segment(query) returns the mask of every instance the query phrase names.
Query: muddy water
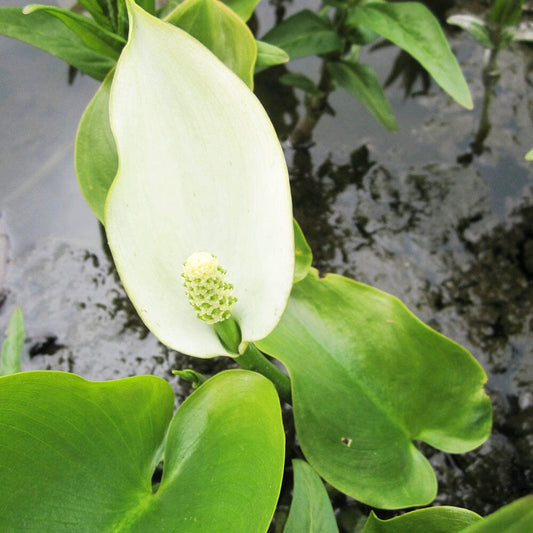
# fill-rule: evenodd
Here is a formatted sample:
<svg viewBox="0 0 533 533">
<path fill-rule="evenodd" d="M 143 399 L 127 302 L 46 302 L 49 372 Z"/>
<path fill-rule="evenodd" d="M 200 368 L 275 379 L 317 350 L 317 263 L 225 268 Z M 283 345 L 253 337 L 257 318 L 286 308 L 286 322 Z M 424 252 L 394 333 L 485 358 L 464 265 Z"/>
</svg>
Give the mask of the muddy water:
<svg viewBox="0 0 533 533">
<path fill-rule="evenodd" d="M 387 90 L 400 125 L 399 134 L 384 132 L 353 98 L 338 91 L 330 100 L 336 115 L 323 117 L 315 131 L 311 147 L 295 149 L 285 141 L 296 215 L 313 248 L 318 269 L 345 274 L 397 295 L 428 324 L 466 346 L 483 365 L 489 376 L 488 388 L 495 405 L 494 436 L 478 450 L 458 457 L 426 449 L 441 479 L 437 503 L 465 506 L 484 514 L 532 490 L 533 408 L 533 172 L 522 157 L 533 145 L 530 49 L 518 46 L 500 55 L 501 77 L 491 111 L 492 130 L 482 154 L 473 155 L 470 148 L 480 111 L 482 50 L 467 36 L 454 34 L 451 41 L 464 69 L 477 106 L 473 113 L 455 106 L 434 84 L 423 94 L 406 95 L 400 79 Z M 108 379 L 149 372 L 169 379 L 180 396 L 187 392 L 170 373 L 172 368 L 192 367 L 211 373 L 224 366 L 224 360 L 200 361 L 168 351 L 149 334 L 134 313 L 118 281 L 98 225 L 79 194 L 72 162 L 73 140 L 78 119 L 97 85 L 91 80 L 79 76 L 70 88 L 64 64 L 23 44 L 0 38 L 0 262 L 1 303 L 0 330 L 4 329 L 13 306 L 20 305 L 26 317 L 27 337 L 23 359 L 23 369 L 57 369 L 71 371 L 90 379 Z M 283 141 L 302 112 L 301 95 L 279 85 L 274 76 L 262 75 L 256 87 Z M 398 51 L 384 47 L 364 56 L 385 80 Z M 274 20 L 274 8 L 265 4 L 259 11 L 260 35 Z M 316 60 L 303 60 L 290 67 L 312 75 L 320 68 Z M 347 523 L 358 513 L 354 502 L 338 499 Z M 422 78 L 416 78 L 414 92 L 423 89 Z"/>
</svg>

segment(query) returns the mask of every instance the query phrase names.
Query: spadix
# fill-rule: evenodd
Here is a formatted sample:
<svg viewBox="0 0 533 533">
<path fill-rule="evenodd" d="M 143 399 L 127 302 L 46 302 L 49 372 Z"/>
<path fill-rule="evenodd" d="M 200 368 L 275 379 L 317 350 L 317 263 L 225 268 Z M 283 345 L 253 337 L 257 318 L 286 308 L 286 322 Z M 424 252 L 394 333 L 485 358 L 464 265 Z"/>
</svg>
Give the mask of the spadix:
<svg viewBox="0 0 533 533">
<path fill-rule="evenodd" d="M 152 332 L 165 344 L 184 353 L 201 357 L 228 354 L 210 324 L 200 320 L 184 286 L 182 275 L 186 261 L 200 251 L 217 258 L 233 288 L 229 306 L 233 317 L 239 325 L 244 342 L 262 339 L 272 331 L 283 313 L 292 284 L 294 263 L 291 203 L 287 171 L 282 151 L 274 130 L 262 106 L 246 85 L 201 44 L 179 29 L 149 15 L 129 1 L 130 36 L 117 65 L 110 98 L 110 120 L 119 158 L 119 170 L 108 196 L 105 213 L 105 225 L 110 247 L 125 288 L 141 317 Z"/>
</svg>

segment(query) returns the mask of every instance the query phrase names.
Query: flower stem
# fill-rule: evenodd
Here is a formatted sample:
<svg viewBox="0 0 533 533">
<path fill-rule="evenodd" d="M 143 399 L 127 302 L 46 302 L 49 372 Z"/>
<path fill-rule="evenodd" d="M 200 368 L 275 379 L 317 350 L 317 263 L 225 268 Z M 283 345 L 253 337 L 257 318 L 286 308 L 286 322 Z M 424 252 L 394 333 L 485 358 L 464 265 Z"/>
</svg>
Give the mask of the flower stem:
<svg viewBox="0 0 533 533">
<path fill-rule="evenodd" d="M 260 373 L 272 381 L 277 390 L 282 402 L 291 403 L 291 387 L 290 378 L 270 361 L 257 349 L 253 343 L 248 343 L 243 353 L 234 359 L 236 362 L 246 369 Z"/>
<path fill-rule="evenodd" d="M 231 315 L 229 318 L 223 321 L 213 324 L 214 329 L 223 345 L 230 353 L 237 354 L 239 353 L 239 346 L 241 342 L 241 332 L 238 324 Z"/>
<path fill-rule="evenodd" d="M 257 349 L 253 343 L 241 343 L 241 332 L 238 324 L 233 317 L 230 317 L 223 321 L 213 324 L 214 329 L 225 348 L 231 353 L 236 355 L 235 360 L 241 367 L 261 374 L 270 380 L 275 386 L 282 401 L 287 403 L 291 403 L 291 387 L 290 378 L 270 361 Z"/>
</svg>

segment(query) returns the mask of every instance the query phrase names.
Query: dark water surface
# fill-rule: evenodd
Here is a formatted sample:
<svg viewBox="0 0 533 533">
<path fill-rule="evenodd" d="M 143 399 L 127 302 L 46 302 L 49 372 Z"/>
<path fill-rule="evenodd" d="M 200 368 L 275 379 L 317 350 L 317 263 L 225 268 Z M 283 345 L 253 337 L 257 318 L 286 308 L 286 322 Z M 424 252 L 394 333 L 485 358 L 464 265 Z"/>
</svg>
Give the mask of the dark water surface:
<svg viewBox="0 0 533 533">
<path fill-rule="evenodd" d="M 427 449 L 441 483 L 436 503 L 464 506 L 485 514 L 526 493 L 533 492 L 533 182 L 532 165 L 522 158 L 533 145 L 532 49 L 518 44 L 500 55 L 501 76 L 491 110 L 492 130 L 481 155 L 472 155 L 470 147 L 477 124 L 483 93 L 481 78 L 483 51 L 469 36 L 455 32 L 449 37 L 469 83 L 476 105 L 474 112 L 463 110 L 432 84 L 426 94 L 406 96 L 399 80 L 387 90 L 399 123 L 399 133 L 387 133 L 348 95 L 337 91 L 329 100 L 336 116 L 324 116 L 316 128 L 311 147 L 295 149 L 285 140 L 303 109 L 298 103 L 302 96 L 279 85 L 268 71 L 260 76 L 256 88 L 282 138 L 290 171 L 295 213 L 315 253 L 315 265 L 324 273 L 332 270 L 378 287 L 401 298 L 423 321 L 467 347 L 481 363 L 490 377 L 487 388 L 494 402 L 494 433 L 488 442 L 476 451 L 458 457 Z M 116 277 L 98 225 L 79 192 L 72 161 L 76 124 L 98 84 L 78 75 L 72 87 L 67 84 L 67 68 L 62 62 L 26 45 L 0 37 L 0 331 L 4 331 L 13 306 L 20 305 L 25 313 L 27 334 L 22 368 L 69 370 L 90 379 L 110 379 L 148 372 L 167 378 L 183 394 L 170 369 L 190 366 L 209 373 L 225 366 L 225 360 L 204 361 L 182 356 L 162 347 L 137 319 Z M 384 81 L 399 51 L 391 46 L 365 54 L 364 60 L 375 67 Z M 266 3 L 259 8 L 259 36 L 274 22 L 274 7 Z M 291 63 L 291 71 L 305 70 L 312 77 L 320 68 L 315 59 Z M 338 502 L 348 523 L 356 513 L 355 503 L 340 498 Z M 297 8 L 288 3 L 288 14 Z M 414 90 L 423 88 L 420 79 Z"/>
</svg>

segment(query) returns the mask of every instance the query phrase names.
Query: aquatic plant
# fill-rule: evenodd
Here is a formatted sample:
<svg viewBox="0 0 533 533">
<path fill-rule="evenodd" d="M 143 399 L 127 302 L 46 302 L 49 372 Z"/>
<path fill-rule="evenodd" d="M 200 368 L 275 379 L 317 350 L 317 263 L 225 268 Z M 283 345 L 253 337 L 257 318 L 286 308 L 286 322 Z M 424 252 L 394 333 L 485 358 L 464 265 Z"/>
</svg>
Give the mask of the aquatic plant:
<svg viewBox="0 0 533 533">
<path fill-rule="evenodd" d="M 152 376 L 139 376 L 108 382 L 90 382 L 72 374 L 46 371 L 18 372 L 16 349 L 10 350 L 10 374 L 0 378 L 0 477 L 0 524 L 5 531 L 27 529 L 50 531 L 267 531 L 275 510 L 284 471 L 285 445 L 282 406 L 290 402 L 301 455 L 294 463 L 295 481 L 294 498 L 284 531 L 336 531 L 335 519 L 322 479 L 338 490 L 373 507 L 393 509 L 430 504 L 437 492 L 434 470 L 419 449 L 420 441 L 450 453 L 463 453 L 485 442 L 491 427 L 491 404 L 483 389 L 486 374 L 468 351 L 423 324 L 395 297 L 345 277 L 329 274 L 322 278 L 311 266 L 311 252 L 292 217 L 288 178 L 281 149 L 270 122 L 248 85 L 187 32 L 163 21 L 128 0 L 128 41 L 81 122 L 77 150 L 78 168 L 90 204 L 102 220 L 124 288 L 146 324 L 161 341 L 194 357 L 227 356 L 246 369 L 220 373 L 208 379 L 192 373 L 197 389 L 174 413 L 174 398 L 168 381 Z M 371 515 L 364 531 L 406 531 L 420 523 L 467 532 L 511 528 L 532 516 L 528 497 L 484 520 L 465 510 L 445 508 L 416 511 L 384 524 Z M 180 4 L 166 19 L 196 20 L 195 28 L 211 27 L 215 0 Z M 103 142 L 89 149 L 85 143 L 109 117 L 109 131 L 101 130 Z M 7 346 L 20 346 L 20 316 L 8 335 Z M 226 64 L 237 64 L 230 57 L 240 52 L 230 45 L 225 51 Z M 101 3 L 85 1 L 84 6 L 96 12 Z M 113 31 L 125 27 L 118 14 Z"/>
</svg>

